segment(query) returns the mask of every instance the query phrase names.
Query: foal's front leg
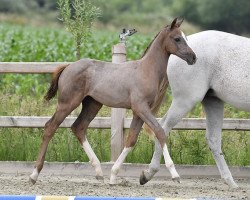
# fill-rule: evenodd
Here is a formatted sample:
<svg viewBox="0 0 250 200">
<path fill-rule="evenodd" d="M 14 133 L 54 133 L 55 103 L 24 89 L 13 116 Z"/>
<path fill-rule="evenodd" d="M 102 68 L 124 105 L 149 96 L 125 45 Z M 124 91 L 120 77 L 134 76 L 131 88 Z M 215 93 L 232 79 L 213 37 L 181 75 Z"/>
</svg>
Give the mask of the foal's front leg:
<svg viewBox="0 0 250 200">
<path fill-rule="evenodd" d="M 166 135 L 168 136 L 173 127 L 179 122 L 180 122 L 183 117 L 191 110 L 198 101 L 200 99 L 191 99 L 187 98 L 187 99 L 180 98 L 175 97 L 172 102 L 170 107 L 168 111 L 165 115 L 160 121 L 160 123 L 162 126 L 164 130 Z M 160 160 L 162 153 L 161 154 L 162 149 L 160 144 L 156 140 L 155 145 L 155 151 L 152 158 L 150 165 L 149 164 L 149 169 L 143 171 L 140 178 L 140 183 L 143 184 L 147 183 L 148 181 L 152 179 L 152 178 L 159 169 L 160 165 Z M 180 181 L 179 177 L 174 177 L 174 179 L 172 175 L 173 180 L 176 181 L 180 182 Z"/>
<path fill-rule="evenodd" d="M 134 113 L 131 125 L 130 126 L 129 134 L 126 141 L 125 147 L 120 155 L 114 164 L 111 170 L 110 184 L 113 185 L 113 184 L 117 184 L 117 175 L 118 173 L 120 168 L 129 152 L 130 152 L 136 143 L 138 136 L 139 133 L 143 124 L 143 121 Z"/>
<path fill-rule="evenodd" d="M 154 153 L 154 158 L 156 158 L 156 163 L 151 162 L 151 166 L 153 170 L 152 173 L 153 174 L 150 178 L 154 177 L 152 176 L 158 171 L 154 171 L 154 165 L 158 165 L 161 156 L 162 151 L 164 152 L 163 153 L 165 164 L 169 171 L 171 175 L 173 180 L 178 180 L 176 181 L 180 182 L 180 177 L 176 170 L 173 162 L 169 154 L 166 142 L 166 137 L 165 133 L 163 129 L 157 121 L 153 114 L 151 112 L 149 106 L 144 104 L 140 104 L 140 107 L 136 108 L 139 116 L 153 131 L 158 141 L 158 143 L 156 140 L 156 148 L 155 146 L 156 151 Z M 143 180 L 146 179 L 144 174 L 142 174 L 140 178 L 140 182 L 141 184 L 145 184 L 148 180 Z"/>
</svg>

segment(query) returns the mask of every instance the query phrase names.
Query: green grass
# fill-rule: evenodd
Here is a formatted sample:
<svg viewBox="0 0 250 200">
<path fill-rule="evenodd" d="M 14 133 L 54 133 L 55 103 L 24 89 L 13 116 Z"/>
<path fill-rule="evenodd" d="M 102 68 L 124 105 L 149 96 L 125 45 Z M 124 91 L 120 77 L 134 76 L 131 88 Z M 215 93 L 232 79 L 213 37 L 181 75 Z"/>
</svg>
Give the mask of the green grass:
<svg viewBox="0 0 250 200">
<path fill-rule="evenodd" d="M 7 24 L 0 24 L 0 60 L 5 62 L 16 61 L 21 61 L 25 62 L 32 61 L 74 61 L 76 53 L 71 35 L 66 32 L 62 29 L 54 29 L 38 28 L 22 26 L 15 26 Z M 27 75 L 13 74 L 0 74 L 0 116 L 9 115 L 31 115 L 35 116 L 52 115 L 56 106 L 56 98 L 49 103 L 43 102 L 43 96 L 47 89 L 50 82 L 50 75 L 26 74 Z M 35 160 L 40 146 L 43 129 L 32 128 L 0 128 L 0 160 L 22 160 L 26 161 Z M 182 164 L 214 164 L 214 160 L 206 144 L 204 131 L 173 131 L 170 136 L 168 143 L 171 155 L 175 163 Z M 46 158 L 47 161 L 88 161 L 87 157 L 77 140 L 69 129 L 59 129 L 50 143 Z M 249 144 L 250 136 L 249 132 L 237 131 L 223 131 L 223 149 L 227 162 L 231 165 L 250 165 L 249 151 L 250 146 Z M 82 49 L 83 57 L 88 57 L 101 60 L 111 61 L 111 47 L 118 42 L 118 33 L 102 31 L 94 31 L 93 37 L 89 41 Z M 110 161 L 110 130 L 104 130 L 88 129 L 88 139 L 97 155 L 102 162 Z M 134 149 L 128 156 L 126 161 L 136 163 L 149 163 L 153 152 L 154 144 L 145 134 L 141 134 L 137 143 Z M 137 34 L 127 40 L 128 60 L 140 58 L 153 36 L 154 35 L 148 35 Z M 239 111 L 227 105 L 225 111 L 225 117 L 246 118 L 250 118 L 250 113 Z M 162 116 L 166 113 L 171 101 L 170 90 L 166 96 L 166 100 L 157 116 Z M 188 115 L 188 117 L 204 117 L 204 113 L 199 103 Z M 110 108 L 104 107 L 97 116 L 110 116 Z M 77 116 L 79 112 L 79 108 L 70 115 Z M 127 115 L 131 115 L 130 111 Z"/>
</svg>

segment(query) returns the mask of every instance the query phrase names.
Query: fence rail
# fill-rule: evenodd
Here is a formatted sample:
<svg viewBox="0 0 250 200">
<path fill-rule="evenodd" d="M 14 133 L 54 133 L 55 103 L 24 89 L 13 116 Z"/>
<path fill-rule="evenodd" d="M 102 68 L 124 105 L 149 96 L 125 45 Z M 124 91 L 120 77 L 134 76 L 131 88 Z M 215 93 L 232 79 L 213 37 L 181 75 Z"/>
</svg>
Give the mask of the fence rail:
<svg viewBox="0 0 250 200">
<path fill-rule="evenodd" d="M 122 115 L 118 115 L 117 113 L 122 111 L 117 110 L 111 117 L 96 117 L 90 124 L 89 128 L 111 129 L 111 152 L 112 162 L 116 159 L 120 152 L 122 148 L 123 140 L 123 129 L 128 129 L 131 123 L 131 118 L 127 118 L 121 117 Z M 68 62 L 10 62 L 0 62 L 0 74 L 7 73 L 18 73 L 25 74 L 32 73 L 36 74 L 51 73 L 55 70 L 57 66 L 68 64 L 70 63 Z M 40 128 L 44 127 L 45 123 L 51 118 L 47 116 L 0 116 L 0 127 L 17 128 Z M 205 130 L 206 126 L 205 118 L 187 118 L 184 119 L 174 127 L 174 129 L 183 130 Z M 243 130 L 245 131 L 250 130 L 250 119 L 224 119 L 223 126 L 223 130 Z M 70 127 L 76 118 L 74 117 L 68 117 L 63 122 L 60 127 Z M 123 54 L 118 54 L 119 56 Z"/>
<path fill-rule="evenodd" d="M 0 127 L 19 128 L 43 128 L 45 124 L 50 118 L 49 116 L 44 116 L 40 117 L 36 116 L 0 116 Z M 206 123 L 205 118 L 185 118 L 172 129 L 179 130 L 206 130 Z M 229 130 L 246 131 L 250 130 L 250 119 L 236 119 L 226 118 L 223 122 L 222 130 Z M 90 123 L 89 128 L 106 129 L 110 129 L 112 126 L 112 121 L 111 117 L 97 117 Z M 60 126 L 62 128 L 70 128 L 73 123 L 76 119 L 76 117 L 67 117 L 64 121 Z M 130 126 L 132 118 L 124 118 L 123 123 L 123 128 L 127 130 Z M 159 120 L 162 118 L 156 118 Z"/>
<path fill-rule="evenodd" d="M 69 62 L 0 62 L 0 73 L 13 73 L 30 74 L 28 73 L 37 74 L 52 73 L 57 67 L 63 65 L 71 63 Z"/>
</svg>

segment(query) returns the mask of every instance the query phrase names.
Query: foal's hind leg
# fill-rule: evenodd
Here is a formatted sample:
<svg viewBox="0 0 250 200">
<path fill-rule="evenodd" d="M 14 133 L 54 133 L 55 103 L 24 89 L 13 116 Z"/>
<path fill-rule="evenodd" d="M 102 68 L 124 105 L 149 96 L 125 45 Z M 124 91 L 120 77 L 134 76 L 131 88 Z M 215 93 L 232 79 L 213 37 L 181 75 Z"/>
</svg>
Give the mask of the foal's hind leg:
<svg viewBox="0 0 250 200">
<path fill-rule="evenodd" d="M 70 103 L 70 102 L 66 104 L 67 103 L 58 103 L 58 105 L 57 109 L 55 113 L 52 117 L 45 125 L 45 127 L 42 141 L 39 154 L 35 165 L 35 168 L 30 176 L 30 180 L 34 185 L 37 180 L 39 174 L 43 167 L 43 166 L 48 145 L 52 137 L 54 136 L 55 132 L 59 126 L 63 121 L 70 113 L 73 109 L 74 109 L 80 104 L 75 101 L 73 104 L 73 100 L 71 104 Z"/>
<path fill-rule="evenodd" d="M 134 113 L 131 125 L 130 126 L 129 134 L 126 141 L 125 147 L 120 155 L 114 164 L 111 170 L 110 184 L 114 184 L 118 183 L 116 181 L 117 175 L 119 171 L 120 168 L 129 152 L 130 152 L 136 143 L 138 136 L 139 133 L 143 124 L 143 121 Z"/>
<path fill-rule="evenodd" d="M 78 139 L 83 148 L 87 155 L 90 161 L 90 162 L 95 169 L 97 179 L 103 180 L 103 174 L 99 160 L 92 149 L 86 137 L 86 132 L 87 128 L 90 123 L 94 118 L 102 106 L 102 104 L 98 102 L 88 95 L 83 101 L 82 104 L 82 110 L 80 114 L 76 120 L 73 124 L 71 128 L 74 133 Z"/>
<path fill-rule="evenodd" d="M 221 176 L 224 180 L 230 187 L 234 188 L 238 187 L 236 183 L 235 183 L 224 158 L 221 148 L 221 139 L 222 129 L 223 119 L 224 103 L 219 99 L 215 97 L 205 97 L 202 103 L 203 106 L 206 114 L 206 122 L 207 126 L 206 131 L 206 139 L 211 151 L 212 151 L 215 160 Z"/>
</svg>

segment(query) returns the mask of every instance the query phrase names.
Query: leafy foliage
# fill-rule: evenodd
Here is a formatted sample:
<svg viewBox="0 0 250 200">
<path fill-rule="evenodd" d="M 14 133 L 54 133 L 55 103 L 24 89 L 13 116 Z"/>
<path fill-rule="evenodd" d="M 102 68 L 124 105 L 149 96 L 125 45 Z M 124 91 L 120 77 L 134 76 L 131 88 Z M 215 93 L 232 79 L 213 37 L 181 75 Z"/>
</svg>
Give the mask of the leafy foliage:
<svg viewBox="0 0 250 200">
<path fill-rule="evenodd" d="M 93 22 L 100 14 L 100 9 L 97 7 L 91 4 L 89 0 L 73 0 L 72 4 L 71 5 L 69 0 L 58 0 L 59 10 L 60 8 L 60 13 L 62 18 L 60 19 L 64 24 L 66 28 L 74 37 L 76 43 L 77 55 L 77 59 L 80 59 L 81 55 L 81 50 L 80 52 L 81 44 L 86 42 L 87 40 L 91 35 L 91 29 Z"/>
<path fill-rule="evenodd" d="M 173 17 L 182 16 L 192 23 L 204 29 L 214 29 L 231 32 L 239 34 L 250 33 L 250 25 L 249 21 L 250 15 L 250 0 L 229 0 L 225 1 L 211 0 L 205 0 L 201 1 L 195 0 L 137 0 L 107 0 L 95 0 L 91 0 L 91 2 L 102 10 L 102 17 L 99 18 L 99 22 L 109 28 L 114 27 L 129 26 L 146 30 L 147 32 L 153 29 L 156 30 L 164 23 L 169 23 Z M 57 5 L 55 0 L 0 0 L 0 12 L 24 14 L 31 12 L 34 14 L 40 13 L 41 10 L 45 13 L 56 11 Z M 75 0 L 69 0 L 67 1 L 73 3 Z"/>
</svg>

